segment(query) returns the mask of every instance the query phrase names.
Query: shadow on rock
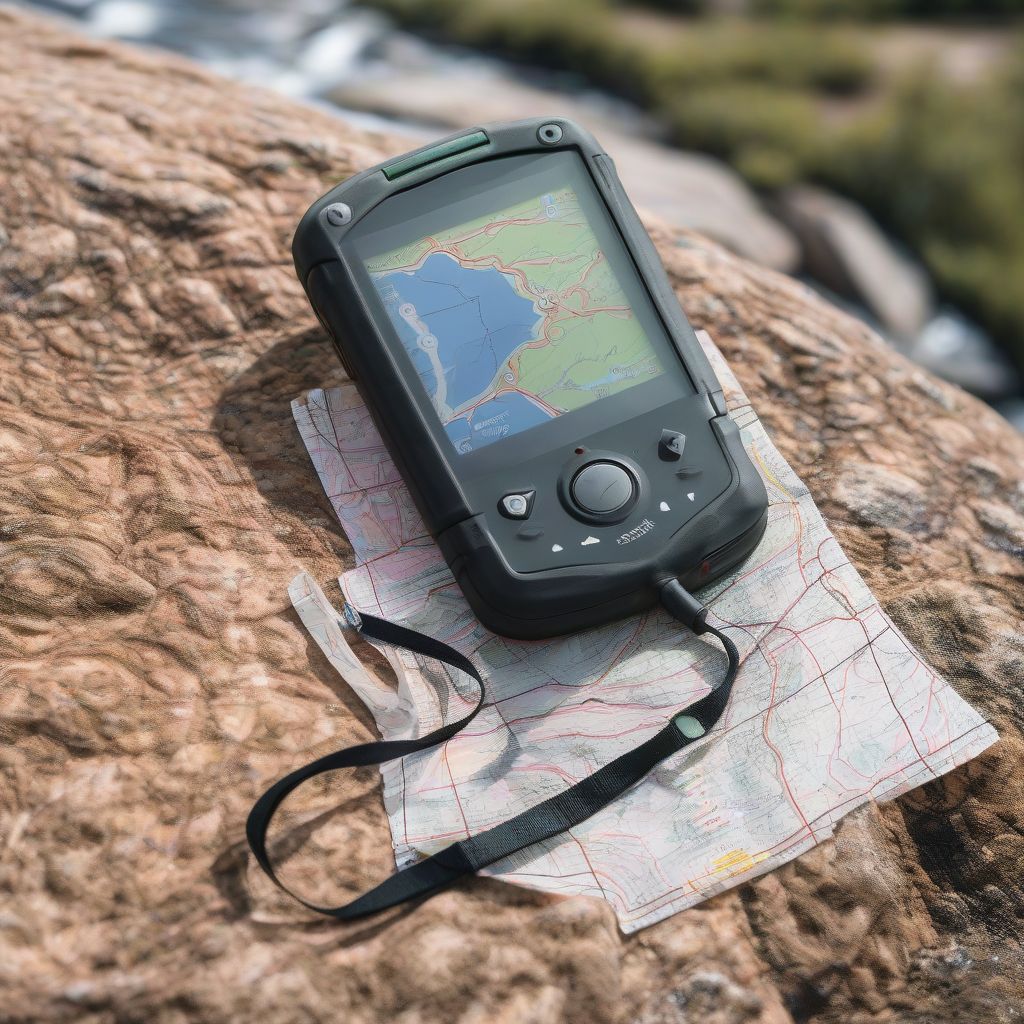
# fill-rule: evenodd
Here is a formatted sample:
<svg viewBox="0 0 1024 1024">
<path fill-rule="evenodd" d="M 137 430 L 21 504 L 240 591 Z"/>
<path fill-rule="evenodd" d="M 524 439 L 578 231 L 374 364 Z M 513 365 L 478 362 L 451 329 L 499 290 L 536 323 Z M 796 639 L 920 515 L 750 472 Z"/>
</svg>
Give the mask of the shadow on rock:
<svg viewBox="0 0 1024 1024">
<path fill-rule="evenodd" d="M 219 398 L 213 426 L 240 473 L 252 478 L 267 503 L 322 526 L 327 517 L 344 548 L 348 547 L 323 492 L 292 416 L 290 402 L 312 388 L 338 386 L 346 378 L 332 347 L 320 328 L 312 328 L 284 337 L 227 385 Z"/>
</svg>

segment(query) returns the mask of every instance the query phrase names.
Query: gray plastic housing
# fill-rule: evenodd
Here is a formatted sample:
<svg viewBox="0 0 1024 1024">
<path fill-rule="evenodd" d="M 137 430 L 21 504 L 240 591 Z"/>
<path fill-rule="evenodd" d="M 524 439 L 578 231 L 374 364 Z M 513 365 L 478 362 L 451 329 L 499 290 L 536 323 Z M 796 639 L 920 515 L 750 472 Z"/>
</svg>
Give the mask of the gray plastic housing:
<svg viewBox="0 0 1024 1024">
<path fill-rule="evenodd" d="M 292 241 L 296 270 L 317 315 L 333 339 L 346 369 L 355 381 L 421 513 L 475 614 L 493 632 L 516 638 L 537 639 L 591 627 L 653 606 L 665 581 L 676 577 L 691 591 L 720 577 L 752 553 L 767 526 L 767 495 L 762 479 L 746 455 L 715 375 L 675 297 L 657 253 L 619 181 L 613 163 L 590 134 L 566 119 L 553 117 L 473 128 L 364 171 L 331 190 L 308 209 Z M 561 151 L 577 154 L 610 217 L 683 369 L 677 394 L 649 409 L 608 397 L 590 405 L 605 418 L 569 444 L 543 445 L 545 424 L 528 430 L 529 444 L 507 441 L 475 455 L 473 468 L 444 441 L 419 379 L 397 349 L 393 329 L 369 291 L 353 246 L 361 222 L 384 202 L 465 168 L 519 154 L 542 155 Z M 567 496 L 572 475 L 587 462 L 604 456 L 627 466 L 637 482 L 637 498 L 626 516 L 601 522 L 582 517 Z M 529 518 L 520 522 L 502 515 L 498 502 L 509 492 L 535 493 Z M 659 458 L 658 443 L 663 428 L 686 434 L 685 454 L 676 462 Z"/>
</svg>

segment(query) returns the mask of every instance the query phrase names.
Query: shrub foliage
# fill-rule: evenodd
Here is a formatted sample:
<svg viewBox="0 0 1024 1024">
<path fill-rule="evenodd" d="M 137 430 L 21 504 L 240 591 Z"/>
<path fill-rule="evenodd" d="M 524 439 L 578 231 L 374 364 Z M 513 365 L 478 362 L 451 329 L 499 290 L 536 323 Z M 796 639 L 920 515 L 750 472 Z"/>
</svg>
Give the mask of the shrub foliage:
<svg viewBox="0 0 1024 1024">
<path fill-rule="evenodd" d="M 871 45 L 877 28 L 864 18 L 906 17 L 1009 16 L 1024 12 L 1024 0 L 867 0 L 751 0 L 760 17 L 691 17 L 708 5 L 692 2 L 641 5 L 595 0 L 363 0 L 391 13 L 401 22 L 440 39 L 491 50 L 512 59 L 578 73 L 585 80 L 627 97 L 660 116 L 677 144 L 711 153 L 731 162 L 757 189 L 772 190 L 797 180 L 817 181 L 863 203 L 887 229 L 921 256 L 943 296 L 961 306 L 1003 342 L 1024 368 L 1024 41 L 1014 18 L 1005 18 L 1007 32 L 1017 34 L 1009 56 L 974 83 L 952 81 L 936 67 L 922 64 L 882 72 Z"/>
</svg>

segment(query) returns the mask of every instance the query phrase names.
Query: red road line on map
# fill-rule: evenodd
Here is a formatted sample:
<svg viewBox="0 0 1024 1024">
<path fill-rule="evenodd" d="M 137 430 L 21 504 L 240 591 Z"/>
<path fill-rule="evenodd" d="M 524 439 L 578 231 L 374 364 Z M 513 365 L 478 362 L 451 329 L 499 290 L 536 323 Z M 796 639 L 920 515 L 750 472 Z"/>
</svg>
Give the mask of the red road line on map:
<svg viewBox="0 0 1024 1024">
<path fill-rule="evenodd" d="M 607 898 L 607 894 L 604 886 L 600 880 L 596 871 L 583 844 L 573 833 L 571 829 L 567 833 L 577 845 L 590 871 L 596 885 L 607 902 L 612 902 Z"/>
<path fill-rule="evenodd" d="M 551 413 L 553 417 L 559 415 L 560 411 L 533 393 L 525 391 L 517 387 L 507 386 L 491 393 L 487 396 L 460 410 L 458 414 L 453 416 L 448 420 L 441 422 L 444 427 L 464 418 L 480 407 L 506 394 L 519 394 L 541 406 Z"/>
<path fill-rule="evenodd" d="M 603 252 L 600 249 L 596 250 L 593 258 L 580 276 L 576 286 L 582 286 L 591 272 L 595 269 L 597 265 L 603 261 Z"/>
<path fill-rule="evenodd" d="M 919 758 L 923 757 L 907 721 L 902 711 L 893 698 L 892 694 L 888 681 L 883 673 L 873 646 L 874 641 L 869 640 L 868 646 L 877 671 L 885 687 L 888 696 L 893 707 L 901 721 L 914 748 Z M 867 632 L 862 623 L 860 624 L 866 638 L 867 638 Z"/>
<path fill-rule="evenodd" d="M 813 837 L 814 833 L 795 797 L 786 776 L 782 755 L 772 742 L 768 734 L 770 719 L 775 708 L 775 695 L 778 678 L 778 665 L 773 657 L 769 662 L 772 667 L 772 677 L 769 706 L 765 713 L 762 728 L 763 738 L 778 761 L 780 778 L 793 807 Z M 789 632 L 803 643 L 800 633 L 804 632 L 781 624 L 792 609 L 805 598 L 812 587 L 820 584 L 824 587 L 821 576 L 809 585 L 801 564 L 800 569 L 801 577 L 804 583 L 804 589 L 783 612 L 758 644 L 767 662 L 769 658 L 765 642 L 777 629 Z M 800 547 L 799 538 L 803 533 L 803 521 L 798 517 L 799 526 L 797 539 L 756 568 L 760 569 L 769 564 L 795 545 L 799 556 Z M 820 666 L 815 659 L 820 674 L 819 678 L 828 691 L 825 673 L 821 672 Z M 751 573 L 755 569 L 750 569 L 725 589 L 730 590 L 738 581 Z M 842 617 L 829 617 L 825 622 L 815 625 L 815 627 L 838 620 Z M 870 641 L 865 630 L 865 638 L 870 646 Z"/>
<path fill-rule="evenodd" d="M 402 816 L 404 843 L 410 846 L 408 828 L 408 805 L 407 801 L 408 785 L 405 768 L 405 758 L 403 757 L 399 759 L 401 769 L 402 789 Z"/>
<path fill-rule="evenodd" d="M 477 257 L 468 257 L 458 250 L 457 245 L 481 233 L 483 229 L 461 239 L 455 240 L 443 246 L 432 235 L 424 239 L 432 245 L 413 263 L 387 269 L 387 273 L 400 272 L 411 272 L 422 265 L 432 254 L 446 254 L 463 265 L 473 265 L 482 264 L 496 268 L 501 272 L 515 277 L 523 286 L 526 291 L 530 292 L 528 276 L 520 270 L 518 264 L 503 264 L 492 253 Z M 577 316 L 587 315 L 592 316 L 601 312 L 630 312 L 630 306 L 614 306 L 585 308 L 578 311 L 557 302 L 560 309 Z M 492 226 L 498 229 L 514 224 L 537 223 L 545 223 L 543 218 L 495 222 Z M 595 258 L 584 273 L 583 277 L 566 294 L 568 295 L 579 289 L 584 296 L 590 297 L 581 287 L 582 281 L 599 260 Z M 528 261 L 529 265 L 548 266 L 561 261 L 555 256 L 546 261 L 538 260 Z"/>
<path fill-rule="evenodd" d="M 785 761 L 780 752 L 769 736 L 769 727 L 771 718 L 775 708 L 775 697 L 779 673 L 779 666 L 777 661 L 773 658 L 771 662 L 771 683 L 769 699 L 769 705 L 762 722 L 762 735 L 766 744 L 777 760 L 779 777 L 785 789 L 790 802 L 806 828 L 813 833 L 788 781 L 785 768 Z"/>
<path fill-rule="evenodd" d="M 448 746 L 451 740 L 446 740 L 442 747 L 442 758 L 450 780 L 450 788 L 455 798 L 457 807 L 465 829 L 466 833 L 469 834 L 469 827 L 462 804 L 460 794 L 448 758 Z"/>
<path fill-rule="evenodd" d="M 433 247 L 425 251 L 414 264 L 388 269 L 388 273 L 413 269 L 422 265 L 433 254 L 444 253 L 463 265 L 485 264 L 516 278 L 527 292 L 531 292 L 528 276 L 514 264 L 504 265 L 492 254 L 477 258 L 468 257 L 458 251 L 453 243 L 450 248 L 440 245 L 434 237 L 427 236 Z M 463 418 L 482 405 L 504 394 L 515 392 L 544 409 L 554 418 L 562 411 L 546 402 L 539 396 L 518 388 L 503 388 L 469 407 L 464 408 L 456 415 L 444 422 L 445 426 Z M 566 293 L 566 297 L 578 291 L 583 297 L 584 307 L 577 311 L 559 301 L 554 302 L 559 310 L 577 317 L 591 317 L 600 313 L 631 313 L 631 307 L 625 306 L 588 307 L 584 304 L 590 295 L 577 284 Z M 549 329 L 559 321 L 549 316 L 545 316 L 544 337 L 545 343 L 550 344 Z M 519 221 L 497 222 L 497 227 L 506 226 L 511 223 L 543 223 L 538 219 Z M 553 256 L 549 261 L 533 260 L 529 264 L 549 266 L 560 261 Z M 509 359 L 506 364 L 518 377 L 518 354 L 515 368 Z M 598 262 L 595 258 L 584 273 L 584 279 Z M 521 347 L 538 348 L 545 346 L 528 343 Z"/>
<path fill-rule="evenodd" d="M 577 683 L 568 683 L 548 675 L 548 681 L 495 700 L 494 705 L 518 699 L 528 695 L 550 687 L 565 689 L 575 692 L 583 692 L 594 686 L 596 681 Z M 680 679 L 691 672 L 696 674 L 695 665 L 689 665 L 679 670 L 644 680 L 645 686 L 652 686 L 658 683 Z M 624 690 L 629 691 L 635 689 L 637 684 L 633 681 L 622 681 L 605 687 L 603 692 L 612 693 Z M 616 702 L 603 700 L 600 702 L 610 707 L 641 706 L 631 702 Z M 699 685 L 695 692 L 709 687 L 702 678 L 698 677 Z M 576 709 L 589 701 L 593 702 L 597 698 L 587 698 L 573 705 Z M 666 705 L 659 705 L 659 707 L 675 707 L 677 703 Z M 653 706 L 645 703 L 644 707 Z"/>
</svg>

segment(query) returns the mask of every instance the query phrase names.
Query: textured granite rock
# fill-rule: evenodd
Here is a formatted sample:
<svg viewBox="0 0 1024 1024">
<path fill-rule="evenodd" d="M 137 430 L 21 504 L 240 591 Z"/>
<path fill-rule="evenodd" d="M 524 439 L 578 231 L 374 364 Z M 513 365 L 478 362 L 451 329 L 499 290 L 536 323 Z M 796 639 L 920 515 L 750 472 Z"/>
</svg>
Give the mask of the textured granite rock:
<svg viewBox="0 0 1024 1024">
<path fill-rule="evenodd" d="M 1024 919 L 1020 686 L 1024 678 L 1024 441 L 979 403 L 923 374 L 798 283 L 749 265 L 701 239 L 651 226 L 685 308 L 721 344 L 780 447 L 806 480 L 851 557 L 920 651 L 999 726 L 1002 742 L 963 769 L 896 802 L 851 816 L 831 841 L 777 872 L 625 940 L 607 907 L 585 899 L 560 901 L 491 881 L 475 881 L 386 919 L 339 927 L 312 917 L 277 895 L 250 862 L 243 840 L 243 817 L 261 787 L 306 756 L 371 736 L 367 715 L 337 682 L 287 606 L 286 582 L 301 562 L 326 581 L 351 557 L 292 426 L 287 402 L 304 387 L 340 381 L 342 374 L 293 277 L 287 248 L 295 220 L 322 188 L 392 151 L 393 143 L 261 92 L 242 89 L 177 60 L 81 39 L 54 25 L 8 10 L 0 12 L 0 750 L 0 1020 L 15 1022 L 479 1022 L 912 1022 L 1017 1020 L 1024 990 L 1019 932 Z M 326 900 L 389 871 L 389 839 L 372 773 L 327 782 L 297 799 L 275 834 L 287 878 Z"/>
</svg>

